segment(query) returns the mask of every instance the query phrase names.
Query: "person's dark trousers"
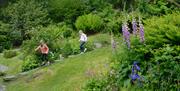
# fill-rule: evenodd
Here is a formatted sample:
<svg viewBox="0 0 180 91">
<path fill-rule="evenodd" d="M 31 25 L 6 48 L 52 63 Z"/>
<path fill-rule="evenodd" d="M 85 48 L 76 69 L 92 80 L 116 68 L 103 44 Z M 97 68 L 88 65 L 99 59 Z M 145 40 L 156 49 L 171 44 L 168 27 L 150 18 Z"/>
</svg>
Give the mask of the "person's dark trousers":
<svg viewBox="0 0 180 91">
<path fill-rule="evenodd" d="M 48 62 L 48 54 L 42 54 L 42 62 Z"/>
<path fill-rule="evenodd" d="M 81 52 L 84 52 L 84 48 L 85 42 L 80 42 L 80 48 Z"/>
</svg>

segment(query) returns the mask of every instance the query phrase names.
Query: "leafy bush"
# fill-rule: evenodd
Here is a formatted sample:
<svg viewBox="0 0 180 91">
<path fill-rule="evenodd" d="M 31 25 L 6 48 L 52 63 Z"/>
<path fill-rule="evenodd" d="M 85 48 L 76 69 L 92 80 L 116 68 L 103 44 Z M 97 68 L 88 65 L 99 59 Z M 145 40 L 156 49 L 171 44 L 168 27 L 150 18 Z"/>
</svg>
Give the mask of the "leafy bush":
<svg viewBox="0 0 180 91">
<path fill-rule="evenodd" d="M 177 83 L 179 79 L 180 73 L 177 73 L 180 71 L 179 67 L 180 67 L 178 64 L 179 64 L 180 57 L 179 55 L 180 51 L 177 46 L 174 46 L 172 47 L 168 45 L 166 45 L 162 48 L 160 48 L 158 49 L 153 51 L 153 54 L 154 56 L 149 64 L 148 64 L 151 68 L 150 67 L 149 73 L 146 74 L 146 78 L 151 82 L 149 83 L 148 83 L 147 87 L 150 87 L 154 89 L 169 90 L 177 90 L 178 86 L 178 83 Z"/>
<path fill-rule="evenodd" d="M 76 21 L 75 25 L 78 30 L 80 30 L 80 29 L 85 31 L 86 32 L 92 33 L 95 32 L 99 32 L 102 28 L 102 21 L 101 17 L 97 16 L 98 15 L 89 14 L 87 15 L 79 16 Z"/>
<path fill-rule="evenodd" d="M 10 35 L 12 34 L 9 33 L 11 33 L 10 29 L 10 25 L 2 22 L 0 20 L 0 47 L 1 45 L 0 52 L 1 52 L 5 49 L 10 49 L 12 46 L 12 42 L 11 42 L 14 37 Z"/>
<path fill-rule="evenodd" d="M 118 34 L 120 29 L 120 26 L 118 25 L 120 25 L 122 20 L 120 18 L 118 15 L 119 11 L 118 13 L 117 11 L 113 9 L 111 5 L 107 5 L 109 6 L 104 7 L 102 11 L 103 12 L 98 12 L 98 14 L 101 18 L 102 16 L 103 24 L 103 25 L 105 29 L 103 29 L 107 32 L 112 32 L 116 34 Z"/>
<path fill-rule="evenodd" d="M 3 52 L 3 56 L 6 58 L 11 58 L 16 56 L 17 54 L 17 52 L 12 50 L 6 50 Z"/>
<path fill-rule="evenodd" d="M 69 27 L 71 26 L 63 25 L 61 29 L 63 33 L 62 34 L 64 38 L 72 37 L 71 36 L 73 32 L 73 29 L 71 28 Z"/>
<path fill-rule="evenodd" d="M 87 83 L 85 88 L 84 89 L 83 87 L 84 91 L 106 91 L 104 88 L 104 87 L 106 84 L 106 80 L 101 79 L 101 80 L 96 79 L 92 79 L 87 82 L 89 83 Z"/>
<path fill-rule="evenodd" d="M 67 56 L 72 54 L 72 45 L 71 44 L 67 42 L 62 49 L 63 49 L 62 52 L 62 53 L 64 57 L 69 57 Z"/>
<path fill-rule="evenodd" d="M 146 24 L 145 28 L 146 32 L 145 32 L 147 37 L 146 38 L 146 44 L 151 45 L 151 47 L 162 47 L 164 43 L 165 44 L 179 45 L 180 44 L 179 39 L 180 41 L 180 37 L 179 26 L 180 22 L 176 20 L 179 18 L 180 18 L 179 13 L 173 13 L 175 14 L 170 14 L 163 17 L 154 17 L 151 19 L 146 20 L 145 23 Z"/>
<path fill-rule="evenodd" d="M 123 10 L 123 9 L 128 10 L 132 8 L 136 8 L 139 0 L 132 0 L 128 1 L 122 0 L 107 0 L 108 2 L 112 4 L 114 8 L 117 8 Z"/>
<path fill-rule="evenodd" d="M 79 16 L 86 12 L 86 8 L 85 4 L 83 0 L 52 0 L 54 1 L 49 0 L 49 11 L 51 16 L 50 17 L 56 22 L 64 21 L 70 23 L 74 22 L 78 16 Z"/>
<path fill-rule="evenodd" d="M 4 49 L 9 50 L 11 48 L 12 48 L 13 45 L 12 44 L 10 41 L 5 41 L 7 42 L 1 42 L 0 47 L 1 45 L 1 51 L 2 53 Z"/>
<path fill-rule="evenodd" d="M 107 0 L 86 0 L 84 1 L 86 5 L 86 10 L 87 8 L 88 12 L 92 12 L 95 11 L 93 12 L 100 11 L 105 7 L 108 5 Z"/>
<path fill-rule="evenodd" d="M 75 55 L 80 53 L 79 42 L 80 41 L 74 40 L 71 39 L 69 42 L 71 44 L 72 52 L 72 53 L 70 54 Z"/>
<path fill-rule="evenodd" d="M 0 54 L 3 50 L 3 47 L 4 46 L 0 45 Z"/>
<path fill-rule="evenodd" d="M 39 67 L 40 65 L 38 61 L 35 56 L 31 55 L 28 56 L 24 58 L 26 59 L 23 61 L 22 68 L 23 73 L 24 71 L 28 71 L 33 69 Z"/>
<path fill-rule="evenodd" d="M 156 0 L 152 2 L 150 1 L 139 0 L 138 3 L 138 7 L 141 12 L 144 13 L 151 15 L 160 15 L 167 14 L 171 12 L 173 11 L 171 10 L 175 10 L 179 7 L 177 3 L 179 2 L 176 0 L 172 1 L 166 0 Z"/>
</svg>

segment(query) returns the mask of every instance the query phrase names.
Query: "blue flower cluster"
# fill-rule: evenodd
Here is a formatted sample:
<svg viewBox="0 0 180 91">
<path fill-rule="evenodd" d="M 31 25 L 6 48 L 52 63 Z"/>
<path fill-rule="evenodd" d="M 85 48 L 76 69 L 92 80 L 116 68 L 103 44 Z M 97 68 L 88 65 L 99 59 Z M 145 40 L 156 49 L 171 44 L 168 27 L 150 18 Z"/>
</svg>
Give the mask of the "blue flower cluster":
<svg viewBox="0 0 180 91">
<path fill-rule="evenodd" d="M 140 67 L 138 66 L 136 60 L 133 64 L 132 71 L 132 73 L 130 77 L 131 77 L 132 81 L 135 81 L 136 79 L 140 80 L 140 77 L 137 72 L 140 71 Z"/>
</svg>

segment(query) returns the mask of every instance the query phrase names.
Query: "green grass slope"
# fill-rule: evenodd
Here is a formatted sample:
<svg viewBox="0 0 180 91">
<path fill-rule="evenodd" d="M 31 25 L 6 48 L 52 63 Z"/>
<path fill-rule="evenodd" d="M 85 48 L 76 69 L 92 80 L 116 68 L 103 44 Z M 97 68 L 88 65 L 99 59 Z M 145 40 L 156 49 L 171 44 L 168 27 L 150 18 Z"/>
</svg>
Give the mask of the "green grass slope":
<svg viewBox="0 0 180 91">
<path fill-rule="evenodd" d="M 18 56 L 11 58 L 6 59 L 6 58 L 3 57 L 3 53 L 1 53 L 0 56 L 0 64 L 3 65 L 7 66 L 8 67 L 8 71 L 6 73 L 9 75 L 17 74 L 17 73 L 21 72 L 21 71 L 22 59 L 21 61 L 22 57 L 21 59 L 22 55 L 19 53 L 18 52 Z"/>
<path fill-rule="evenodd" d="M 111 49 L 107 47 L 104 48 L 98 49 L 97 49 L 93 51 L 85 53 L 85 54 L 75 56 L 56 63 L 49 66 L 44 67 L 37 69 L 34 70 L 30 72 L 25 76 L 23 76 L 15 80 L 16 81 L 9 82 L 5 84 L 7 87 L 7 91 L 79 91 L 83 90 L 81 89 L 89 78 L 101 76 L 101 74 L 106 74 L 109 69 L 108 64 L 108 59 L 111 54 Z"/>
</svg>

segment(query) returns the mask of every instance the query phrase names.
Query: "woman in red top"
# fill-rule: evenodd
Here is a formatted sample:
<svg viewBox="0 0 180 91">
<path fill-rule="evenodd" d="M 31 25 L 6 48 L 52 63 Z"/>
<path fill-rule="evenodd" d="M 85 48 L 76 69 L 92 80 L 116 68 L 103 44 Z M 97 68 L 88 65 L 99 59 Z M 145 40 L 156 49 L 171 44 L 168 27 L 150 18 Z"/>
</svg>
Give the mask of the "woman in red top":
<svg viewBox="0 0 180 91">
<path fill-rule="evenodd" d="M 43 39 L 42 41 L 41 39 L 40 44 L 35 50 L 36 51 L 40 51 L 40 52 L 42 56 L 43 65 L 46 61 L 49 65 L 48 57 L 49 49 L 47 45 L 45 45 L 47 44 L 43 42 Z"/>
</svg>

